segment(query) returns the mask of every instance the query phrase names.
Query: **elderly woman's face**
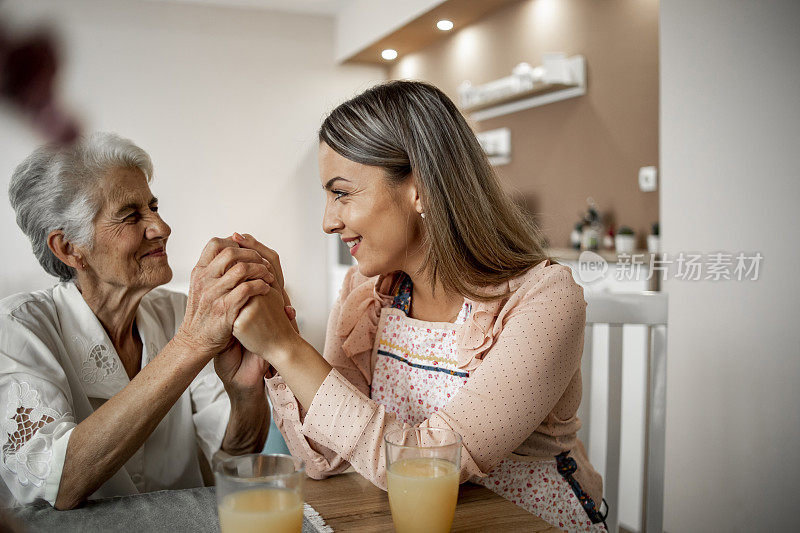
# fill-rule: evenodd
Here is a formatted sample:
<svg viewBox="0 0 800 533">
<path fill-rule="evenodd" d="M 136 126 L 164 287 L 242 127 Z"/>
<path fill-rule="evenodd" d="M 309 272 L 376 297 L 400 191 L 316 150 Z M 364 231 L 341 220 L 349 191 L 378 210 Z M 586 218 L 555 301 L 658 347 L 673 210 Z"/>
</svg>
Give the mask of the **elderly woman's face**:
<svg viewBox="0 0 800 533">
<path fill-rule="evenodd" d="M 103 182 L 101 190 L 102 206 L 94 223 L 95 237 L 93 249 L 84 253 L 90 274 L 101 282 L 124 288 L 152 288 L 171 281 L 172 272 L 167 260 L 166 245 L 171 229 L 159 216 L 157 201 L 150 190 L 144 175 L 139 169 L 118 168 L 113 170 Z"/>
<path fill-rule="evenodd" d="M 319 162 L 321 183 L 326 191 L 326 206 L 323 221 L 323 228 L 326 233 L 335 233 L 351 247 L 350 251 L 357 261 L 361 273 L 367 277 L 412 268 L 419 259 L 422 238 L 419 213 L 416 212 L 414 200 L 416 195 L 413 180 L 408 179 L 396 189 L 387 185 L 382 168 L 360 164 L 349 160 L 332 150 L 326 143 L 320 143 Z"/>
</svg>

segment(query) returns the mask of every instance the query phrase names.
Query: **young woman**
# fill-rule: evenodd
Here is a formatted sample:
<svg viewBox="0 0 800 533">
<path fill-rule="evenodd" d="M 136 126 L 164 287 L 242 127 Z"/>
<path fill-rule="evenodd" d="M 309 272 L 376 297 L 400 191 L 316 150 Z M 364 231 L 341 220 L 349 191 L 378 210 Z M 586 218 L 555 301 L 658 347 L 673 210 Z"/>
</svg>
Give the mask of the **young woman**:
<svg viewBox="0 0 800 533">
<path fill-rule="evenodd" d="M 386 486 L 383 434 L 408 426 L 449 428 L 463 435 L 462 479 L 478 482 L 564 530 L 605 531 L 599 511 L 602 483 L 575 434 L 581 424 L 575 415 L 581 399 L 580 365 L 585 317 L 583 293 L 567 267 L 552 263 L 542 249 L 540 234 L 505 196 L 475 136 L 453 103 L 439 90 L 425 83 L 397 81 L 375 87 L 336 108 L 325 120 L 319 132 L 320 179 L 327 196 L 323 227 L 346 242 L 358 263 L 348 274 L 329 320 L 324 356 L 319 354 L 294 331 L 287 318 L 279 290 L 252 299 L 234 322 L 234 333 L 246 348 L 264 357 L 276 372 L 266 381 L 277 422 L 293 455 L 304 459 L 311 477 L 326 477 L 351 466 L 382 489 Z M 256 240 L 239 238 L 240 247 L 261 248 Z"/>
</svg>

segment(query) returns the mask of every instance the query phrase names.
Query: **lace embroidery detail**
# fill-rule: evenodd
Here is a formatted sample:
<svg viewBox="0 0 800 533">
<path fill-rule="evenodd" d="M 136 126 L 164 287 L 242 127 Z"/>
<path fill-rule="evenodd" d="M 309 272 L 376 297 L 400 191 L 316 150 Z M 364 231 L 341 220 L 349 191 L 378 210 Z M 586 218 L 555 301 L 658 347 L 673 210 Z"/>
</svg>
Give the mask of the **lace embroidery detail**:
<svg viewBox="0 0 800 533">
<path fill-rule="evenodd" d="M 36 433 L 45 426 L 65 416 L 53 409 L 40 405 L 38 392 L 26 382 L 11 383 L 2 424 L 3 440 L 2 451 L 3 465 L 17 476 L 19 483 L 24 486 L 31 484 L 38 487 L 42 485 L 50 473 L 50 458 L 52 454 L 45 439 L 36 437 Z"/>
<path fill-rule="evenodd" d="M 108 376 L 117 372 L 120 366 L 117 359 L 105 344 L 99 343 L 95 343 L 90 349 L 84 340 L 76 336 L 72 340 L 81 346 L 84 354 L 81 370 L 81 380 L 88 383 L 96 383 L 104 381 Z"/>
</svg>

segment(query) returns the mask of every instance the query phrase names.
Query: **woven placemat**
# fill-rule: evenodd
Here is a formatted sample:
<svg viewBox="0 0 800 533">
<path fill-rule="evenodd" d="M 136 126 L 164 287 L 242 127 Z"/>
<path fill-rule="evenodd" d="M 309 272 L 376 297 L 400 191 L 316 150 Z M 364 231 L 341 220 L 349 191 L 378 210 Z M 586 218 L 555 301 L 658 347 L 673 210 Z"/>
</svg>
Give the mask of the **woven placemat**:
<svg viewBox="0 0 800 533">
<path fill-rule="evenodd" d="M 85 533 L 89 531 L 180 533 L 184 532 L 219 533 L 219 527 L 215 491 L 213 486 L 193 489 L 162 491 L 90 501 L 80 508 L 68 511 L 57 511 L 46 502 L 39 501 L 27 506 L 10 510 L 26 531 L 36 532 Z M 303 533 L 333 533 L 333 531 L 309 504 L 304 505 Z"/>
</svg>

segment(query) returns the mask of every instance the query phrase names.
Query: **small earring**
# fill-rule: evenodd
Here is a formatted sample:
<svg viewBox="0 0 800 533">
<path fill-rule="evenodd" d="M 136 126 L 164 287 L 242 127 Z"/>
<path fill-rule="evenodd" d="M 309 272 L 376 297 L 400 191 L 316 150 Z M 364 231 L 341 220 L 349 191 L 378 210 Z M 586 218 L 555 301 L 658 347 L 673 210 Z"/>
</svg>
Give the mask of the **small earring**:
<svg viewBox="0 0 800 533">
<path fill-rule="evenodd" d="M 425 219 L 423 218 L 425 218 L 425 214 L 423 211 L 421 214 L 421 218 Z"/>
</svg>

